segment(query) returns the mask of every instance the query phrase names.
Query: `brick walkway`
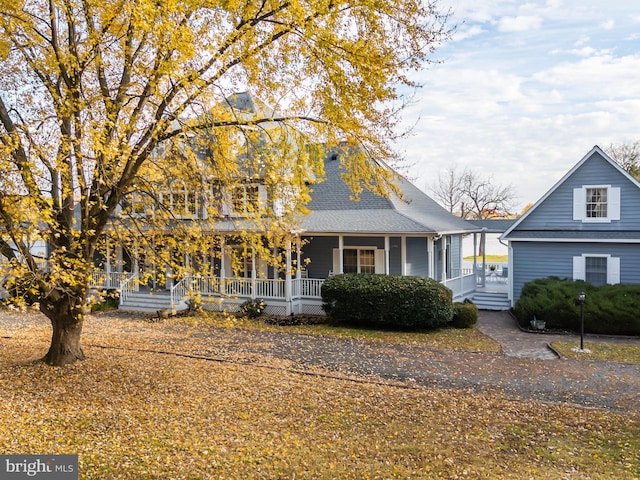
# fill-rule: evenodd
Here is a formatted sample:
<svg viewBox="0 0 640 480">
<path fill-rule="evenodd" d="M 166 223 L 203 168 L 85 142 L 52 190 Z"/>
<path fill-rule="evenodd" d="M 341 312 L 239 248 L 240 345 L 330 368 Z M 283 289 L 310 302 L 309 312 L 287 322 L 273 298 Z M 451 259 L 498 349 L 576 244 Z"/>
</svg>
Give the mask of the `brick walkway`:
<svg viewBox="0 0 640 480">
<path fill-rule="evenodd" d="M 579 335 L 538 333 L 533 333 L 520 330 L 514 318 L 507 311 L 480 311 L 477 327 L 481 332 L 498 342 L 502 347 L 503 353 L 508 357 L 550 360 L 558 359 L 557 355 L 548 345 L 555 341 L 567 341 L 574 340 L 579 347 Z M 634 344 L 640 346 L 640 338 L 618 337 L 608 337 L 587 335 L 583 338 L 587 349 L 589 342 L 601 342 Z"/>
</svg>

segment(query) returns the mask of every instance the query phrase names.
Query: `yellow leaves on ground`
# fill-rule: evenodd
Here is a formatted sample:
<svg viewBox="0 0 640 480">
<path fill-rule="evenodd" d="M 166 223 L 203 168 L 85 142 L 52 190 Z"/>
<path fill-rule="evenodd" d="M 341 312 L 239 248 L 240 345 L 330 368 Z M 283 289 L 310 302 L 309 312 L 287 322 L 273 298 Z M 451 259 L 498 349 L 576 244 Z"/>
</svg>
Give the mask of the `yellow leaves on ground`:
<svg viewBox="0 0 640 480">
<path fill-rule="evenodd" d="M 45 352 L 49 326 L 44 322 L 23 323 L 25 329 L 4 329 L 0 344 L 0 451 L 7 453 L 79 453 L 81 479 L 132 479 L 359 478 L 635 478 L 640 470 L 639 418 L 637 412 L 620 413 L 529 401 L 509 401 L 497 394 L 480 394 L 470 391 L 421 388 L 375 383 L 300 374 L 287 369 L 287 363 L 242 352 L 224 362 L 138 351 L 142 348 L 189 353 L 206 345 L 195 335 L 207 326 L 182 323 L 153 324 L 132 318 L 89 317 L 86 323 L 85 349 L 89 360 L 62 368 L 52 368 L 39 363 L 25 363 L 38 348 Z M 100 344 L 122 347 L 118 349 L 90 346 Z"/>
</svg>

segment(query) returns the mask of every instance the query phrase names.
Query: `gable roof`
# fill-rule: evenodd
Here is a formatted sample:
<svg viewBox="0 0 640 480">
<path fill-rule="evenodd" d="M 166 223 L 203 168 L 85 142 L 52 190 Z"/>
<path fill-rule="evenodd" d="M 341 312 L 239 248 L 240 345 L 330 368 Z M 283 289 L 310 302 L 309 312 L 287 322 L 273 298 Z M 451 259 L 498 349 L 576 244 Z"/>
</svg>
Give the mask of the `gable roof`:
<svg viewBox="0 0 640 480">
<path fill-rule="evenodd" d="M 344 233 L 401 234 L 434 234 L 470 233 L 481 230 L 476 227 L 453 215 L 403 177 L 396 175 L 396 183 L 401 193 L 401 198 L 394 194 L 386 198 L 367 190 L 362 192 L 358 201 L 353 201 L 351 189 L 340 177 L 344 170 L 336 156 L 330 153 L 324 158 L 325 180 L 312 186 L 311 200 L 307 207 L 311 212 L 302 219 L 302 229 L 309 233 Z"/>
<path fill-rule="evenodd" d="M 606 154 L 599 146 L 595 145 L 580 161 L 576 164 L 521 217 L 509 228 L 501 235 L 500 239 L 503 240 L 507 238 L 526 219 L 552 194 L 574 174 L 586 162 L 595 154 L 599 155 L 623 176 L 625 177 L 640 189 L 640 183 L 617 163 Z"/>
</svg>

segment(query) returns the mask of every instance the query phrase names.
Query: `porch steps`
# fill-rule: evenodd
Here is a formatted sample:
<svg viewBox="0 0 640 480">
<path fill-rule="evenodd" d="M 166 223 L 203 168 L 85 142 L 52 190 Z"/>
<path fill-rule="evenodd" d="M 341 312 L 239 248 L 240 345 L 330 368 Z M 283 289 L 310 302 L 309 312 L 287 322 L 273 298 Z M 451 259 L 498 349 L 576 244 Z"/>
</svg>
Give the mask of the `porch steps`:
<svg viewBox="0 0 640 480">
<path fill-rule="evenodd" d="M 510 304 L 507 293 L 497 292 L 480 292 L 476 291 L 471 298 L 472 302 L 477 306 L 479 310 L 510 310 Z"/>
<path fill-rule="evenodd" d="M 156 292 L 154 293 L 144 292 L 138 293 L 131 293 L 125 302 L 120 304 L 118 308 L 123 311 L 155 313 L 160 310 L 171 308 L 171 297 L 169 292 Z"/>
</svg>

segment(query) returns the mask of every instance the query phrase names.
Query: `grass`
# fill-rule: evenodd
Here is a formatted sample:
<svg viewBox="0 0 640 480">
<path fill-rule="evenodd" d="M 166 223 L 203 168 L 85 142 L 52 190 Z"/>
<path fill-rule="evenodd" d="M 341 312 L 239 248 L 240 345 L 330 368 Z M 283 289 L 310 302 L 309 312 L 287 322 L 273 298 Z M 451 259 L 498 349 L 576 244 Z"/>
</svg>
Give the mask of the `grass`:
<svg viewBox="0 0 640 480">
<path fill-rule="evenodd" d="M 433 331 L 417 331 L 419 332 L 353 328 L 342 326 L 334 326 L 324 323 L 297 325 L 273 325 L 265 323 L 261 318 L 253 319 L 216 315 L 203 315 L 192 317 L 182 317 L 172 321 L 179 323 L 184 323 L 196 325 L 205 325 L 220 328 L 240 328 L 254 330 L 273 331 L 297 334 L 350 338 L 360 340 L 381 341 L 389 343 L 419 345 L 429 348 L 438 348 L 486 352 L 501 352 L 500 345 L 474 328 L 466 329 L 444 328 Z"/>
<path fill-rule="evenodd" d="M 2 332 L 0 358 L 0 449 L 4 454 L 79 453 L 80 480 L 220 479 L 273 478 L 351 479 L 550 478 L 632 479 L 640 476 L 640 414 L 634 411 L 618 412 L 567 405 L 510 400 L 494 392 L 483 393 L 370 382 L 365 378 L 352 379 L 298 374 L 284 361 L 253 359 L 263 366 L 183 357 L 140 350 L 155 349 L 190 351 L 199 349 L 197 333 L 209 327 L 193 319 L 157 323 L 106 318 L 102 321 L 88 320 L 85 329 L 86 361 L 62 368 L 52 368 L 33 361 L 47 350 L 50 331 L 45 322 Z M 120 348 L 97 348 L 100 343 Z"/>
<path fill-rule="evenodd" d="M 485 261 L 487 264 L 498 263 L 508 263 L 508 255 L 495 255 L 487 254 L 485 257 Z M 471 256 L 467 256 L 462 259 L 465 261 L 473 261 L 475 257 Z M 476 261 L 480 264 L 482 260 L 482 257 L 477 257 Z"/>
<path fill-rule="evenodd" d="M 579 348 L 579 344 L 576 340 L 571 342 L 563 341 L 554 342 L 550 345 L 565 358 L 623 362 L 634 363 L 640 363 L 640 346 L 598 342 L 591 342 L 587 340 L 584 344 L 584 348 L 590 350 L 590 354 L 572 351 L 572 349 Z"/>
</svg>

